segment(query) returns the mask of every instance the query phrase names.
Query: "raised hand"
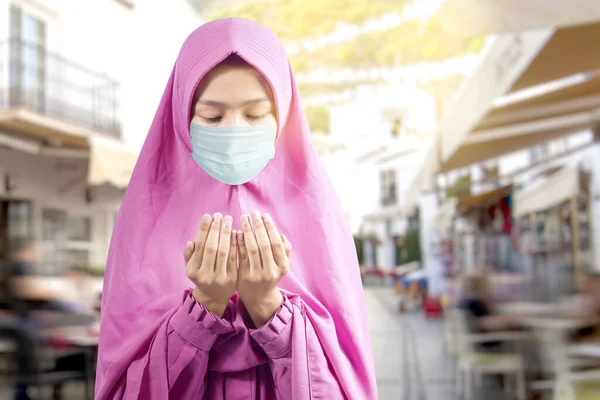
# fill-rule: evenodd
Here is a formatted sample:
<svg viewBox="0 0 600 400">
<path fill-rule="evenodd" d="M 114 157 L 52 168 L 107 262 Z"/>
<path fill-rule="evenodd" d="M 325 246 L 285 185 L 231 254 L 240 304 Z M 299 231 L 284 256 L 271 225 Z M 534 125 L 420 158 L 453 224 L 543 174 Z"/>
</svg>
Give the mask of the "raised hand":
<svg viewBox="0 0 600 400">
<path fill-rule="evenodd" d="M 184 259 L 186 263 L 186 273 L 188 277 L 195 285 L 193 295 L 199 303 L 219 317 L 223 315 L 229 301 L 236 290 L 238 272 L 236 263 L 237 257 L 236 244 L 236 232 L 232 230 L 232 219 L 229 215 L 223 218 L 221 214 L 217 213 L 212 217 L 208 215 L 204 215 L 195 241 L 188 243 L 184 252 Z"/>
<path fill-rule="evenodd" d="M 238 232 L 237 237 L 239 256 L 239 265 L 237 290 L 256 327 L 260 327 L 270 320 L 282 303 L 283 299 L 277 285 L 289 270 L 289 259 L 291 252 L 291 246 L 284 236 L 280 235 L 271 217 L 267 214 L 262 215 L 258 212 L 253 212 L 251 223 L 247 214 L 241 217 L 242 232 Z"/>
</svg>

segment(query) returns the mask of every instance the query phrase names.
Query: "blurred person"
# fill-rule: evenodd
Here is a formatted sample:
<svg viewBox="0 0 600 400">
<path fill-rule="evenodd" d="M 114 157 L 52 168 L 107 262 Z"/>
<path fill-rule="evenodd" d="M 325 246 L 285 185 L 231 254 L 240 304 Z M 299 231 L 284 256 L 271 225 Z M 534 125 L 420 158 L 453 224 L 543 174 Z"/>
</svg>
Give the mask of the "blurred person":
<svg viewBox="0 0 600 400">
<path fill-rule="evenodd" d="M 586 277 L 584 289 L 579 297 L 576 308 L 572 306 L 570 309 L 571 312 L 592 318 L 600 318 L 600 273 L 595 272 L 593 273 L 589 273 Z M 577 331 L 572 335 L 572 339 L 576 341 L 600 341 L 600 326 L 594 324 L 593 326 L 585 327 Z"/>
<path fill-rule="evenodd" d="M 22 320 L 28 320 L 30 311 L 34 306 L 36 302 L 48 297 L 49 293 L 37 285 L 34 277 L 37 276 L 38 248 L 35 242 L 32 238 L 15 238 L 10 241 L 8 245 L 8 254 L 6 286 L 7 300 L 9 310 L 13 312 Z"/>
<path fill-rule="evenodd" d="M 264 399 L 376 399 L 377 395 L 362 287 L 353 239 L 338 200 L 316 152 L 284 47 L 270 30 L 256 23 L 236 17 L 210 22 L 197 29 L 184 42 L 131 179 L 114 230 L 103 290 L 96 392 L 97 400 L 120 398 L 167 399 L 222 399 L 243 398 Z"/>
<path fill-rule="evenodd" d="M 465 275 L 462 279 L 462 298 L 458 305 L 460 309 L 464 310 L 467 314 L 467 321 L 469 330 L 475 333 L 488 333 L 505 331 L 514 327 L 511 323 L 509 319 L 503 316 L 496 314 L 489 296 L 489 281 L 486 271 L 478 270 Z M 502 351 L 504 350 L 501 342 L 492 341 L 494 342 L 484 342 L 480 344 L 483 350 L 488 351 Z"/>
</svg>

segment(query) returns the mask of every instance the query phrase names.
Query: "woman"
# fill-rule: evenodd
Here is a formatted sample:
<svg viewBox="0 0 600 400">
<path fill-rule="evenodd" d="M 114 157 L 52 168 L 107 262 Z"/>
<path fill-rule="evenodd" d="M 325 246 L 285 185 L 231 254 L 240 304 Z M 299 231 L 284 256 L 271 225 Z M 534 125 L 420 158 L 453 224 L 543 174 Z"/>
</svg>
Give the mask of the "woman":
<svg viewBox="0 0 600 400">
<path fill-rule="evenodd" d="M 192 33 L 183 45 L 135 169 L 116 224 L 108 260 L 103 297 L 96 399 L 193 399 L 373 399 L 377 398 L 362 290 L 353 239 L 333 189 L 318 158 L 285 51 L 273 32 L 256 23 L 236 17 L 207 23 Z"/>
<path fill-rule="evenodd" d="M 481 271 L 474 271 L 476 272 L 465 275 L 462 282 L 462 300 L 459 304 L 459 308 L 463 309 L 466 313 L 467 318 L 468 328 L 471 332 L 478 333 L 489 333 L 506 331 L 512 329 L 513 327 L 509 320 L 501 315 L 497 315 L 491 306 L 489 296 L 489 281 L 486 273 Z M 489 352 L 494 351 L 501 352 L 505 350 L 502 342 L 493 341 L 491 342 L 483 342 L 478 344 L 481 350 Z"/>
</svg>

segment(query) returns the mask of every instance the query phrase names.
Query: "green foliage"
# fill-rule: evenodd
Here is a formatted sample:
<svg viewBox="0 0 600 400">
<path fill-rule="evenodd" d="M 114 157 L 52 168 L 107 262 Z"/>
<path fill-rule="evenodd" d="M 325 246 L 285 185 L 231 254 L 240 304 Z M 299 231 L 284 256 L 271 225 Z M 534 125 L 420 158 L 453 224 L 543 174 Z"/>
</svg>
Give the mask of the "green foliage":
<svg viewBox="0 0 600 400">
<path fill-rule="evenodd" d="M 367 0 L 358 1 L 336 0 L 321 0 L 317 3 L 312 4 L 304 0 L 265 0 L 244 3 L 238 6 L 216 14 L 209 17 L 209 20 L 234 16 L 242 17 L 262 23 L 274 31 L 283 42 L 293 42 L 303 38 L 327 34 L 335 30 L 338 21 L 343 21 L 352 24 L 360 24 L 373 17 L 378 17 L 391 12 L 401 12 L 407 2 L 396 0 Z"/>
<path fill-rule="evenodd" d="M 73 266 L 69 268 L 70 271 L 75 272 L 83 273 L 87 275 L 96 276 L 103 276 L 105 272 L 106 268 L 105 266 L 101 265 L 96 265 L 94 266 Z"/>
<path fill-rule="evenodd" d="M 446 189 L 446 198 L 459 198 L 471 194 L 471 176 L 468 174 L 457 179 L 455 183 L 451 186 Z"/>
<path fill-rule="evenodd" d="M 408 21 L 393 29 L 360 35 L 354 40 L 321 48 L 313 52 L 302 51 L 289 57 L 294 73 L 304 73 L 322 68 L 333 70 L 348 68 L 365 68 L 412 64 L 422 62 L 438 61 L 466 54 L 479 52 L 485 41 L 485 37 L 465 38 L 449 35 L 444 32 L 438 19 L 434 16 L 423 27 L 423 20 Z M 263 24 L 272 29 L 285 44 L 293 43 L 298 45 L 301 40 L 315 37 L 333 32 L 339 23 L 362 24 L 372 18 L 377 18 L 389 13 L 401 14 L 405 6 L 413 1 L 389 0 L 322 0 L 317 4 L 310 4 L 304 0 L 246 0 L 236 5 L 228 6 L 227 10 L 212 14 L 207 20 L 234 16 L 247 18 Z M 321 93 L 335 92 L 353 88 L 362 83 L 377 83 L 375 82 L 348 82 L 350 83 L 310 84 L 300 84 L 301 96 L 309 96 Z M 442 85 L 440 99 L 442 103 L 449 97 Z M 314 131 L 323 129 L 325 124 L 311 122 Z M 321 121 L 323 117 L 319 114 L 316 120 Z"/>
<path fill-rule="evenodd" d="M 330 114 L 328 109 L 324 106 L 314 106 L 312 107 L 306 107 L 305 111 L 311 131 L 311 132 L 316 133 L 330 134 Z"/>
<path fill-rule="evenodd" d="M 289 57 L 295 73 L 312 71 L 321 68 L 334 69 L 349 68 L 363 68 L 415 64 L 413 63 L 439 61 L 462 55 L 479 51 L 483 43 L 481 38 L 474 39 L 450 36 L 445 34 L 439 25 L 432 22 L 421 36 L 419 33 L 420 29 L 420 21 L 414 21 L 405 23 L 393 29 L 361 35 L 354 40 L 342 43 L 333 47 L 326 47 L 309 54 L 302 52 Z"/>
<path fill-rule="evenodd" d="M 354 236 L 354 242 L 357 254 L 359 265 L 364 265 L 364 256 L 363 245 L 364 243 L 362 238 L 358 236 Z"/>
<path fill-rule="evenodd" d="M 402 263 L 407 263 L 415 261 L 421 261 L 421 257 L 420 236 L 418 230 L 409 230 L 406 234 L 404 238 L 404 244 L 403 246 L 405 250 L 404 254 L 405 258 Z"/>
</svg>

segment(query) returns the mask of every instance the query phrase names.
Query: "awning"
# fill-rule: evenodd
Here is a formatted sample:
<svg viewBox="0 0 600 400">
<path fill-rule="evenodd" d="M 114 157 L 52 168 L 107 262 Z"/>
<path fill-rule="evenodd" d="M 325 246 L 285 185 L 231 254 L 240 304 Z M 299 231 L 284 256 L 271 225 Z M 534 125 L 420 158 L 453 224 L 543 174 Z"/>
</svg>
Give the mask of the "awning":
<svg viewBox="0 0 600 400">
<path fill-rule="evenodd" d="M 581 189 L 580 182 L 580 173 L 577 169 L 570 167 L 566 167 L 561 170 L 553 174 L 546 180 L 531 188 L 515 193 L 513 201 L 513 216 L 517 218 L 536 212 L 550 209 L 578 195 Z"/>
<path fill-rule="evenodd" d="M 600 52 L 592 51 L 596 46 L 595 38 L 600 37 L 600 23 L 589 25 L 526 33 L 520 35 L 509 35 L 493 44 L 477 71 L 459 94 L 441 122 L 441 133 L 442 172 L 463 167 L 551 140 L 562 135 L 566 135 L 597 126 L 600 113 L 600 80 L 594 72 L 600 70 Z M 527 88 L 529 92 L 541 89 L 539 84 L 546 83 L 545 87 L 553 86 L 558 78 L 572 78 L 585 75 L 591 78 L 579 83 L 558 88 L 545 95 L 528 95 L 508 106 L 492 108 L 500 97 L 509 93 L 518 98 L 522 93 L 514 90 Z M 505 79 L 497 80 L 498 70 Z M 512 46 L 503 41 L 512 38 Z"/>
<path fill-rule="evenodd" d="M 498 36 L 490 38 L 482 54 L 480 64 L 471 77 L 465 81 L 453 101 L 445 111 L 441 119 L 439 136 L 440 140 L 442 161 L 448 160 L 462 144 L 469 134 L 493 107 L 496 99 L 507 93 L 535 58 L 538 53 L 546 44 L 554 34 L 553 28 L 540 31 L 528 32 L 520 34 Z"/>
<path fill-rule="evenodd" d="M 600 2 L 595 0 L 455 0 L 445 0 L 437 12 L 443 29 L 448 33 L 460 36 L 476 36 L 500 33 L 519 32 L 548 27 L 559 27 L 584 24 L 600 20 Z"/>
<path fill-rule="evenodd" d="M 506 185 L 489 191 L 466 196 L 461 197 L 458 201 L 457 206 L 458 211 L 462 213 L 468 212 L 470 210 L 477 207 L 484 207 L 494 205 L 501 199 L 511 194 L 513 190 L 512 185 Z"/>
<path fill-rule="evenodd" d="M 133 172 L 138 156 L 135 152 L 125 147 L 122 143 L 97 137 L 90 138 L 90 156 L 88 176 L 88 183 L 91 185 L 98 185 L 109 184 L 119 188 L 126 188 Z"/>
<path fill-rule="evenodd" d="M 435 229 L 439 232 L 448 232 L 452 224 L 453 219 L 456 213 L 456 209 L 458 201 L 456 198 L 449 198 L 441 205 L 435 218 L 434 223 Z"/>
</svg>

